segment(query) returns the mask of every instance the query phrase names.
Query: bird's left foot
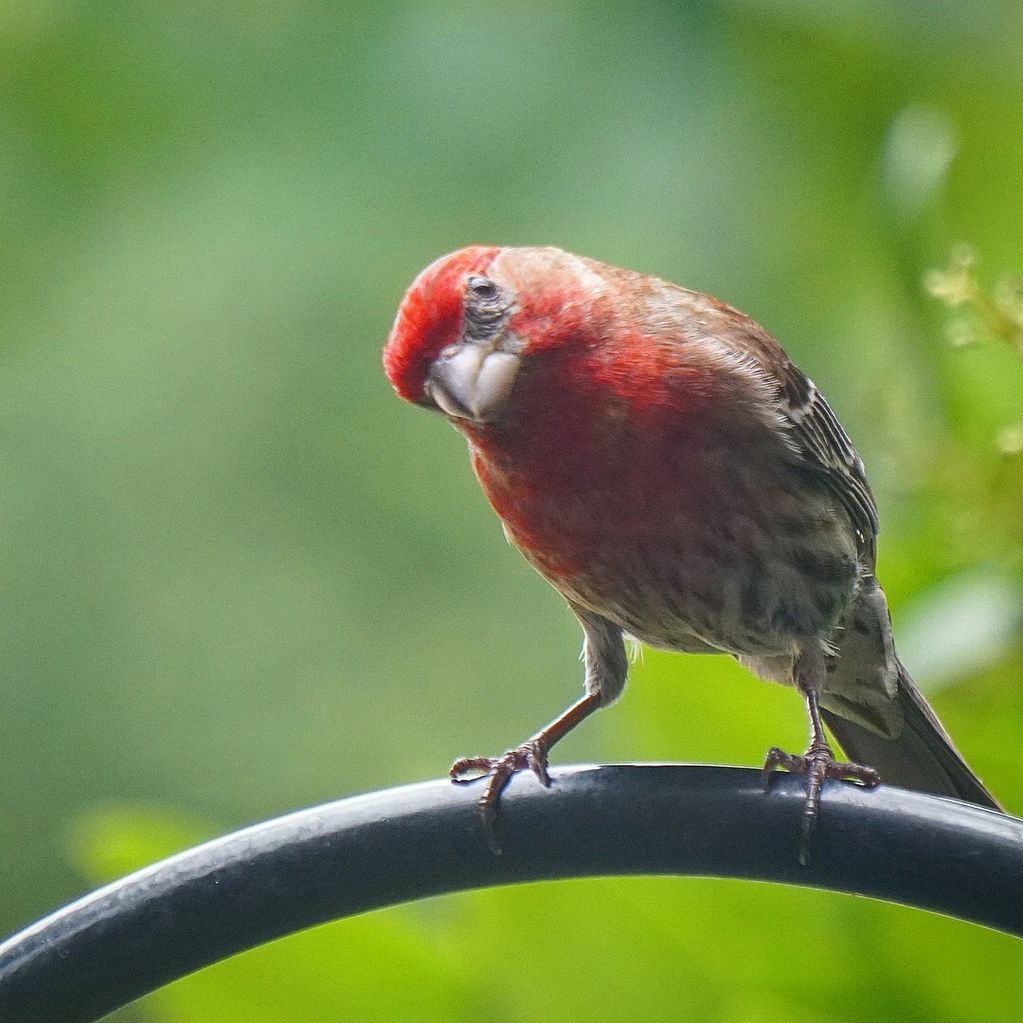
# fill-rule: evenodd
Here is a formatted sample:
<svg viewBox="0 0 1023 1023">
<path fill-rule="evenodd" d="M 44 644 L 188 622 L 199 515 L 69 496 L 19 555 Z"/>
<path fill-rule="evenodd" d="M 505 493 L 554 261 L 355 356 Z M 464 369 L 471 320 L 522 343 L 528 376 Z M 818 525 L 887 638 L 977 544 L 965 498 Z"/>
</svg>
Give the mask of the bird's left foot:
<svg viewBox="0 0 1023 1023">
<path fill-rule="evenodd" d="M 880 783 L 880 776 L 873 768 L 855 763 L 837 761 L 829 745 L 825 743 L 813 743 L 802 756 L 790 754 L 774 746 L 768 751 L 762 771 L 765 789 L 769 787 L 772 774 L 778 767 L 790 772 L 806 775 L 806 797 L 803 809 L 799 858 L 801 864 L 806 865 L 809 860 L 809 843 L 818 814 L 822 787 L 825 779 L 852 780 L 871 788 Z"/>
</svg>

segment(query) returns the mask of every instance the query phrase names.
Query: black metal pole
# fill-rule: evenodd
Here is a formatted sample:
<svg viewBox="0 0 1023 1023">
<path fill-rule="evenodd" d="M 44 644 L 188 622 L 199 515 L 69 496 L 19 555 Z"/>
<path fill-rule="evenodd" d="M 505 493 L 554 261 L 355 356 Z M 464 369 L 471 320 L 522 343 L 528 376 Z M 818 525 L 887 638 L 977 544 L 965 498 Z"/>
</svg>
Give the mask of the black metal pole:
<svg viewBox="0 0 1023 1023">
<path fill-rule="evenodd" d="M 972 805 L 881 786 L 870 790 L 835 782 L 827 782 L 808 866 L 798 864 L 803 782 L 794 776 L 777 775 L 766 795 L 758 771 L 702 766 L 625 765 L 563 768 L 553 773 L 554 786 L 546 791 L 529 775 L 516 777 L 503 795 L 498 829 L 504 852 L 498 857 L 487 849 L 474 807 L 479 788 L 434 781 L 324 804 L 247 828 L 148 867 L 70 904 L 0 944 L 0 1020 L 16 1023 L 88 1023 L 176 978 L 250 947 L 321 922 L 439 893 L 524 881 L 596 875 L 669 874 L 739 877 L 839 890 L 919 906 L 1023 936 L 1023 821 Z"/>
</svg>

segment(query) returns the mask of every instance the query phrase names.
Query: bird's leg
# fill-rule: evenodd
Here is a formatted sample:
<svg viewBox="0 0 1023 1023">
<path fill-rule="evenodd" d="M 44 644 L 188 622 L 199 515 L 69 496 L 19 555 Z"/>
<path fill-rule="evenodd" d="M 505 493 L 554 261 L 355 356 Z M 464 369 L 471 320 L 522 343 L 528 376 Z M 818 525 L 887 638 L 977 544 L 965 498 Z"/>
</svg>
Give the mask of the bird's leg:
<svg viewBox="0 0 1023 1023">
<path fill-rule="evenodd" d="M 628 669 L 621 628 L 587 609 L 571 604 L 584 632 L 583 658 L 585 666 L 585 694 L 554 720 L 517 747 L 496 758 L 484 757 L 461 758 L 453 764 L 449 772 L 453 781 L 462 783 L 486 777 L 486 786 L 477 804 L 487 844 L 496 855 L 502 851 L 495 830 L 500 795 L 514 773 L 530 768 L 544 787 L 551 783 L 547 768 L 548 753 L 551 747 L 593 712 L 615 700 L 625 685 Z"/>
<path fill-rule="evenodd" d="M 806 865 L 809 861 L 809 844 L 819 810 L 822 786 L 826 779 L 855 780 L 868 787 L 878 785 L 881 778 L 873 768 L 855 763 L 837 761 L 827 740 L 821 717 L 815 672 L 806 670 L 808 666 L 816 667 L 820 654 L 811 659 L 803 655 L 797 657 L 794 671 L 796 684 L 804 696 L 810 724 L 810 745 L 802 756 L 787 753 L 774 746 L 768 751 L 763 768 L 765 790 L 769 786 L 772 774 L 779 766 L 788 772 L 806 774 L 806 797 L 803 808 L 799 857 L 800 863 Z"/>
<path fill-rule="evenodd" d="M 548 754 L 551 747 L 601 705 L 602 699 L 600 692 L 588 692 L 555 719 L 520 745 L 498 757 L 465 757 L 454 761 L 449 772 L 451 779 L 457 783 L 464 784 L 486 778 L 487 782 L 478 802 L 478 808 L 487 844 L 496 855 L 502 853 L 495 829 L 500 794 L 514 774 L 529 768 L 546 788 L 551 784 L 548 768 Z"/>
</svg>

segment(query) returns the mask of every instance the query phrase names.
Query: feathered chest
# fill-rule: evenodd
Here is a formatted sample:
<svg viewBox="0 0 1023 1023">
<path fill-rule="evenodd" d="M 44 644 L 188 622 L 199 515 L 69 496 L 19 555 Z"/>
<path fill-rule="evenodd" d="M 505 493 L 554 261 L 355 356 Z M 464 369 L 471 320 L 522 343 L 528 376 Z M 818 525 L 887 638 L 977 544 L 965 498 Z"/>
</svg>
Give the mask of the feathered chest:
<svg viewBox="0 0 1023 1023">
<path fill-rule="evenodd" d="M 576 407 L 568 417 L 549 416 L 545 429 L 494 431 L 470 441 L 474 469 L 508 536 L 535 568 L 568 598 L 608 618 L 652 645 L 678 649 L 717 649 L 752 654 L 784 650 L 794 636 L 829 635 L 855 588 L 857 572 L 855 541 L 847 517 L 824 488 L 807 487 L 783 440 L 758 423 L 675 411 L 646 407 L 637 411 L 620 400 L 607 400 L 598 417 Z"/>
</svg>

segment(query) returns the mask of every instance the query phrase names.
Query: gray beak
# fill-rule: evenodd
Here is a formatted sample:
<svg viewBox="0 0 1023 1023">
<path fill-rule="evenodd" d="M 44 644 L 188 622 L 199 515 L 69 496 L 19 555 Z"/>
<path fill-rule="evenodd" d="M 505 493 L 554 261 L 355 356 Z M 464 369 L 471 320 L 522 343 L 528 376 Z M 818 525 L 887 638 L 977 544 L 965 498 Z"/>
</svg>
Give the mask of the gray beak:
<svg viewBox="0 0 1023 1023">
<path fill-rule="evenodd" d="M 520 356 L 507 352 L 489 349 L 488 345 L 468 340 L 463 340 L 444 349 L 432 363 L 425 386 L 425 394 L 447 415 L 480 423 L 487 423 L 498 417 L 510 394 L 520 366 Z"/>
</svg>

